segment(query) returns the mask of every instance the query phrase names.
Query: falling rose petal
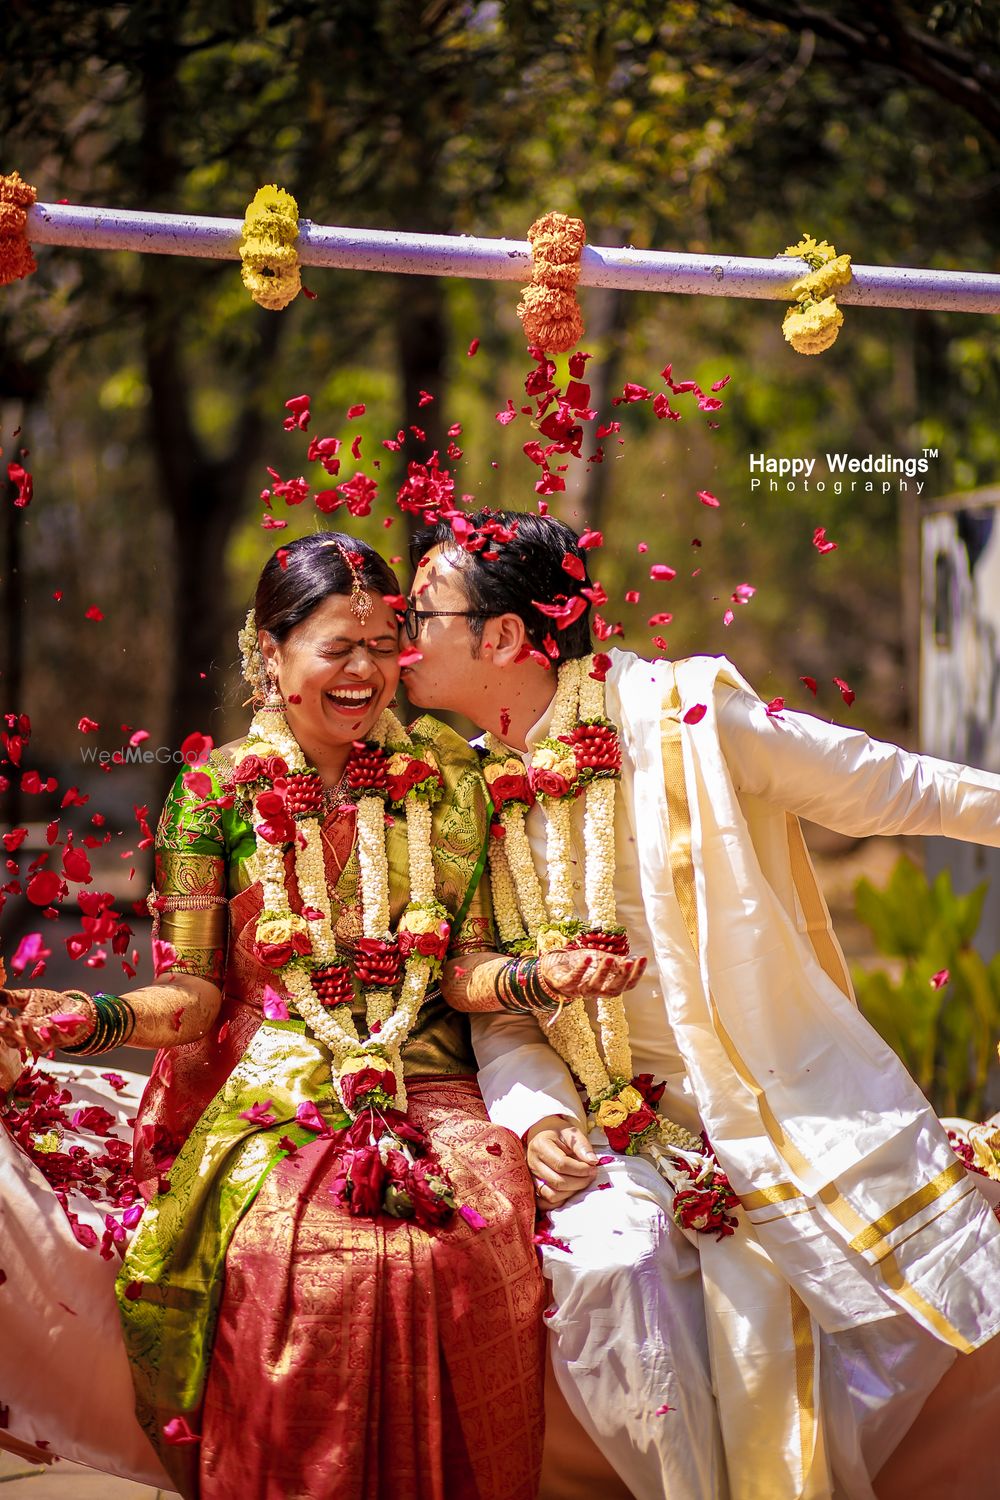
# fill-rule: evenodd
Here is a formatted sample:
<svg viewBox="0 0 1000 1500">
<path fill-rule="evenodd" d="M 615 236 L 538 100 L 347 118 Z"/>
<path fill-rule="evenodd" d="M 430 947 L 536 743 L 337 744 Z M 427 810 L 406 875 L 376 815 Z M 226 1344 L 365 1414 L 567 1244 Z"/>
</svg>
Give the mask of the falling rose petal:
<svg viewBox="0 0 1000 1500">
<path fill-rule="evenodd" d="M 852 705 L 855 700 L 856 695 L 845 680 L 836 677 L 832 680 L 838 688 L 845 703 L 848 707 Z"/>
<path fill-rule="evenodd" d="M 666 651 L 668 643 L 665 638 L 659 635 L 655 635 L 652 639 L 652 643 L 659 651 Z"/>
<path fill-rule="evenodd" d="M 640 592 L 637 590 L 627 590 L 624 596 L 625 602 L 631 604 L 637 604 L 640 599 Z"/>
<path fill-rule="evenodd" d="M 785 701 L 783 697 L 777 696 L 766 704 L 765 711 L 769 717 L 780 717 L 785 706 Z"/>
<path fill-rule="evenodd" d="M 650 578 L 655 581 L 672 581 L 676 576 L 676 570 L 668 565 L 664 564 L 655 564 L 650 567 Z"/>
<path fill-rule="evenodd" d="M 714 494 L 706 490 L 698 490 L 697 495 L 700 502 L 704 505 L 711 508 L 720 508 L 720 501 Z"/>
<path fill-rule="evenodd" d="M 172 1446 L 180 1446 L 200 1443 L 201 1437 L 192 1430 L 186 1418 L 182 1416 L 178 1416 L 166 1423 L 161 1429 L 166 1442 Z"/>
<path fill-rule="evenodd" d="M 296 1107 L 296 1122 L 304 1128 L 320 1134 L 326 1133 L 326 1125 L 314 1101 L 304 1101 Z"/>
<path fill-rule="evenodd" d="M 660 612 L 650 616 L 647 623 L 650 628 L 671 623 L 673 619 L 673 615 L 668 612 Z"/>
<path fill-rule="evenodd" d="M 562 557 L 561 564 L 563 571 L 582 583 L 586 575 L 586 568 L 583 560 L 571 553 L 567 552 Z"/>
<path fill-rule="evenodd" d="M 311 415 L 310 408 L 311 398 L 307 393 L 290 399 L 283 404 L 291 415 L 283 421 L 284 430 L 291 431 L 296 429 L 304 431 L 308 428 Z"/>
<path fill-rule="evenodd" d="M 133 732 L 129 739 L 129 743 L 131 747 L 136 748 L 150 737 L 149 732 L 143 729 L 140 729 Z"/>
<path fill-rule="evenodd" d="M 45 947 L 40 932 L 31 932 L 22 937 L 10 961 L 13 973 L 19 975 L 28 967 L 46 959 L 51 956 L 51 950 Z"/>
<path fill-rule="evenodd" d="M 467 357 L 474 357 L 480 346 L 480 340 L 478 337 L 471 340 L 467 350 Z"/>
<path fill-rule="evenodd" d="M 27 837 L 28 833 L 27 828 L 20 827 L 2 835 L 2 841 L 8 853 L 14 853 L 21 845 Z"/>
<path fill-rule="evenodd" d="M 660 1415 L 668 1413 L 676 1409 L 665 1403 L 655 1410 L 654 1415 Z"/>
<path fill-rule="evenodd" d="M 214 746 L 214 741 L 212 736 L 193 731 L 182 742 L 180 747 L 183 762 L 192 769 L 204 764 L 208 759 Z"/>
<path fill-rule="evenodd" d="M 698 724 L 705 716 L 708 707 L 704 704 L 696 704 L 686 711 L 683 716 L 683 722 L 690 725 Z"/>
<path fill-rule="evenodd" d="M 491 1142 L 486 1145 L 485 1149 L 487 1153 L 493 1156 L 498 1157 L 502 1155 L 502 1146 L 497 1142 Z"/>
<path fill-rule="evenodd" d="M 604 537 L 602 532 L 588 528 L 581 535 L 579 539 L 578 544 L 581 550 L 587 550 L 604 546 Z"/>
<path fill-rule="evenodd" d="M 415 665 L 423 659 L 423 653 L 414 647 L 407 647 L 399 654 L 398 661 L 401 669 Z"/>
<path fill-rule="evenodd" d="M 98 622 L 104 620 L 104 614 L 97 605 L 90 605 L 85 612 L 85 618 L 89 620 Z"/>
<path fill-rule="evenodd" d="M 612 1188 L 613 1184 L 610 1182 L 604 1182 L 597 1185 L 597 1191 L 609 1190 Z"/>
<path fill-rule="evenodd" d="M 263 1007 L 263 1014 L 266 1019 L 274 1021 L 286 1021 L 290 1018 L 287 1004 L 278 992 L 269 984 L 265 984 Z"/>
<path fill-rule="evenodd" d="M 366 411 L 366 405 L 362 402 L 349 407 L 346 414 L 347 419 L 350 420 L 363 416 Z"/>
<path fill-rule="evenodd" d="M 17 487 L 17 492 L 14 498 L 14 505 L 18 508 L 24 508 L 30 503 L 33 493 L 33 475 L 17 462 L 10 462 L 7 467 L 8 479 Z"/>
<path fill-rule="evenodd" d="M 63 890 L 63 883 L 61 877 L 54 871 L 45 869 L 36 872 L 28 882 L 25 893 L 28 900 L 39 907 L 47 907 L 57 900 Z"/>
<path fill-rule="evenodd" d="M 124 1286 L 124 1294 L 127 1300 L 136 1301 L 141 1299 L 143 1288 L 143 1282 L 139 1280 L 131 1280 Z"/>
<path fill-rule="evenodd" d="M 735 617 L 733 611 L 727 608 L 723 616 L 723 624 L 728 627 L 733 621 Z"/>
<path fill-rule="evenodd" d="M 100 727 L 99 723 L 88 717 L 84 716 L 79 719 L 77 726 L 79 731 L 85 734 L 97 731 Z"/>
<path fill-rule="evenodd" d="M 813 677 L 806 675 L 799 678 L 800 682 L 804 684 L 815 697 L 818 691 L 817 682 Z"/>
<path fill-rule="evenodd" d="M 276 1123 L 276 1117 L 271 1111 L 273 1102 L 269 1097 L 267 1100 L 253 1104 L 248 1110 L 240 1112 L 239 1116 L 252 1124 L 267 1128 Z"/>
<path fill-rule="evenodd" d="M 543 1317 L 545 1320 L 549 1320 L 556 1316 L 559 1309 L 554 1307 L 543 1311 Z"/>
<path fill-rule="evenodd" d="M 821 554 L 825 554 L 837 549 L 838 544 L 826 538 L 826 531 L 824 527 L 818 527 L 814 530 L 813 539 L 813 544 Z"/>
<path fill-rule="evenodd" d="M 605 680 L 612 664 L 611 657 L 605 653 L 595 653 L 592 659 L 592 671 L 587 675 L 594 680 L 601 682 Z"/>
<path fill-rule="evenodd" d="M 946 968 L 937 972 L 931 977 L 929 982 L 931 987 L 936 990 L 942 989 L 948 982 L 950 978 L 950 970 Z"/>
<path fill-rule="evenodd" d="M 741 605 L 745 605 L 752 599 L 756 592 L 756 588 L 748 583 L 740 583 L 736 588 L 731 596 L 733 602 Z"/>
<path fill-rule="evenodd" d="M 213 789 L 213 784 L 209 775 L 201 771 L 192 771 L 183 775 L 182 782 L 185 789 L 197 798 L 203 800 L 211 796 Z"/>
<path fill-rule="evenodd" d="M 485 1219 L 475 1209 L 468 1205 L 461 1205 L 459 1208 L 459 1213 L 461 1217 L 473 1230 L 480 1231 L 487 1227 Z"/>
</svg>

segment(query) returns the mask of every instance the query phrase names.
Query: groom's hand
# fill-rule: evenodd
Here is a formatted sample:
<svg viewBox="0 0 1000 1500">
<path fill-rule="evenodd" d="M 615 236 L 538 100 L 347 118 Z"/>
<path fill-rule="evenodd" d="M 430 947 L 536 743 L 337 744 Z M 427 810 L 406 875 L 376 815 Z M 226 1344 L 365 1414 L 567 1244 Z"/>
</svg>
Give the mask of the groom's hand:
<svg viewBox="0 0 1000 1500">
<path fill-rule="evenodd" d="M 526 1157 L 535 1181 L 536 1196 L 544 1210 L 557 1207 L 590 1184 L 597 1170 L 598 1159 L 587 1136 L 579 1125 L 561 1116 L 552 1116 L 541 1120 L 526 1133 Z"/>
<path fill-rule="evenodd" d="M 561 949 L 548 952 L 539 959 L 539 974 L 546 986 L 568 1000 L 588 996 L 619 995 L 635 987 L 644 972 L 647 961 L 645 957 L 634 958 L 614 956 L 598 949 Z"/>
</svg>

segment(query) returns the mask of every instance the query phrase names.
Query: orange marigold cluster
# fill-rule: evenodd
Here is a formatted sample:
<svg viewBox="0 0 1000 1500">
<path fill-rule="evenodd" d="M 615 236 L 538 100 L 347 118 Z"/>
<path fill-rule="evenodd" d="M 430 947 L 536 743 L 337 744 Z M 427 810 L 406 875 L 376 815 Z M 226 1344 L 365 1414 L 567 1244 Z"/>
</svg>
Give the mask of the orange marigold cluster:
<svg viewBox="0 0 1000 1500">
<path fill-rule="evenodd" d="M 527 233 L 532 249 L 532 282 L 522 290 L 522 299 L 517 310 L 529 343 L 551 353 L 562 353 L 574 347 L 583 335 L 584 325 L 575 290 L 580 274 L 580 258 L 585 242 L 585 228 L 582 221 L 557 212 L 550 212 L 537 219 Z"/>
<path fill-rule="evenodd" d="M 7 285 L 34 272 L 37 267 L 26 235 L 27 211 L 35 202 L 36 190 L 22 179 L 16 170 L 8 175 L 0 175 L 0 285 Z"/>
</svg>

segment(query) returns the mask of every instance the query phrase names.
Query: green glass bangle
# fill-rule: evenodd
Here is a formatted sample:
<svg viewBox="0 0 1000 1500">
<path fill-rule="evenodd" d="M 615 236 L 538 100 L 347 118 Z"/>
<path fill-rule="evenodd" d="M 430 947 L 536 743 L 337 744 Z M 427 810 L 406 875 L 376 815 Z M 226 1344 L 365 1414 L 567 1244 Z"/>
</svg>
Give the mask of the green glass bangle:
<svg viewBox="0 0 1000 1500">
<path fill-rule="evenodd" d="M 96 1008 L 97 1016 L 93 1029 L 85 1039 L 76 1043 L 64 1045 L 61 1050 L 74 1056 L 88 1056 L 103 1053 L 125 1044 L 131 1038 L 136 1026 L 136 1017 L 132 1005 L 124 998 L 100 992 L 91 997 Z M 69 995 L 83 996 L 83 992 L 67 991 Z"/>
<path fill-rule="evenodd" d="M 501 1008 L 514 1013 L 529 1014 L 541 1012 L 548 1013 L 558 1010 L 563 998 L 546 988 L 539 972 L 539 959 L 531 957 L 523 957 L 518 959 L 511 959 L 496 975 L 496 992 Z"/>
</svg>

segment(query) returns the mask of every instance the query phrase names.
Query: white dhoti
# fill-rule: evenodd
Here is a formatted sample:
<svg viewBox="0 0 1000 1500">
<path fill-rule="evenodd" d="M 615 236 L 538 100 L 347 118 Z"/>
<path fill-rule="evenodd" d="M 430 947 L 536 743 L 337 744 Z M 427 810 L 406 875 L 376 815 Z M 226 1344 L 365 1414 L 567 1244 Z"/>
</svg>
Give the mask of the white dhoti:
<svg viewBox="0 0 1000 1500">
<path fill-rule="evenodd" d="M 710 1370 L 699 1253 L 665 1211 L 670 1194 L 662 1178 L 646 1160 L 617 1157 L 599 1170 L 597 1183 L 551 1213 L 552 1234 L 570 1247 L 568 1253 L 548 1245 L 543 1248 L 544 1271 L 552 1286 L 553 1306 L 547 1315 L 554 1375 L 572 1412 L 638 1500 L 724 1500 L 728 1493 Z M 595 1132 L 596 1149 L 606 1151 L 602 1136 Z"/>
<path fill-rule="evenodd" d="M 99 1243 L 90 1249 L 77 1240 L 65 1211 L 44 1175 L 11 1139 L 0 1112 L 0 1312 L 0 1447 L 8 1436 L 17 1443 L 172 1492 L 173 1487 L 135 1417 L 133 1385 L 120 1329 L 114 1283 L 121 1262 L 117 1250 L 104 1259 L 99 1248 L 107 1228 L 106 1215 L 121 1221 L 121 1211 L 71 1188 L 67 1205 L 82 1227 L 93 1231 Z M 119 1094 L 94 1066 L 69 1067 L 45 1063 L 42 1068 L 72 1088 L 72 1102 L 61 1111 L 68 1121 L 53 1126 L 51 1147 L 65 1153 L 78 1146 L 94 1157 L 104 1153 L 109 1138 L 131 1143 L 131 1126 L 146 1078 L 124 1074 L 125 1087 Z M 78 1108 L 98 1107 L 114 1117 L 105 1134 L 69 1123 Z"/>
<path fill-rule="evenodd" d="M 735 1416 L 737 1431 L 729 1433 L 732 1457 L 740 1452 L 742 1420 L 766 1425 L 757 1401 L 767 1402 L 768 1367 L 777 1352 L 758 1342 L 767 1333 L 753 1306 L 727 1307 L 710 1281 L 713 1267 L 725 1265 L 713 1252 L 714 1238 L 685 1233 L 671 1219 L 671 1188 L 645 1159 L 617 1157 L 600 1168 L 595 1184 L 549 1214 L 553 1236 L 569 1248 L 543 1247 L 544 1270 L 552 1286 L 552 1306 L 546 1314 L 554 1372 L 569 1408 L 637 1500 L 725 1500 L 729 1493 L 722 1427 Z M 824 1441 L 836 1483 L 836 1500 L 871 1500 L 871 1481 L 909 1429 L 923 1404 L 958 1355 L 904 1315 L 896 1314 L 879 1321 L 819 1335 L 819 1379 Z M 608 1152 L 602 1135 L 595 1131 L 590 1138 L 599 1154 Z M 732 1256 L 733 1241 L 721 1241 L 719 1257 Z M 760 1494 L 767 1494 L 768 1475 L 762 1472 Z M 703 1248 L 713 1264 L 702 1267 Z"/>
</svg>

